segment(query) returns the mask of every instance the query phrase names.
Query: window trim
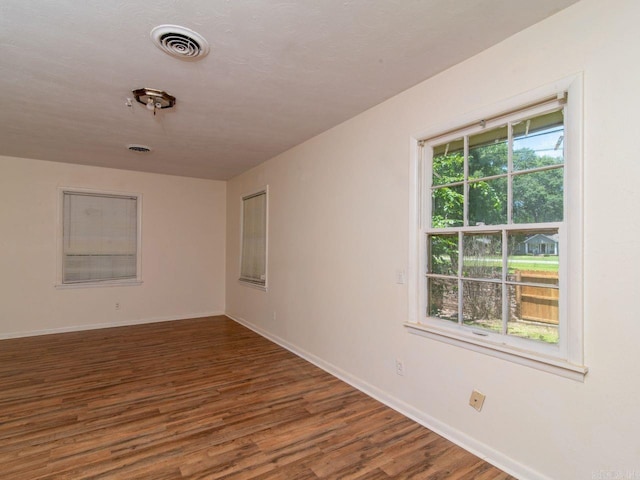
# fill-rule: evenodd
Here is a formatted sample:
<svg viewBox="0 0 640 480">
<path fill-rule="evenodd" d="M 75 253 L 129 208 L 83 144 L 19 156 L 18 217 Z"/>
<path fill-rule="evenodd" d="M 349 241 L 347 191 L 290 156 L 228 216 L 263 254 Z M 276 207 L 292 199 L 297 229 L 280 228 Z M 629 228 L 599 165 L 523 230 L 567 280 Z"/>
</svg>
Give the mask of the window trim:
<svg viewBox="0 0 640 480">
<path fill-rule="evenodd" d="M 58 187 L 57 191 L 58 199 L 57 240 L 57 246 L 56 277 L 54 285 L 56 289 L 70 289 L 104 287 L 133 286 L 142 285 L 142 255 L 141 251 L 142 243 L 142 203 L 143 197 L 141 193 L 134 193 L 118 191 L 104 190 L 76 187 Z M 136 198 L 137 206 L 136 270 L 136 278 L 101 280 L 95 280 L 83 282 L 64 283 L 63 273 L 64 251 L 64 197 L 65 193 L 89 194 L 96 195 L 120 197 L 129 197 Z"/>
<path fill-rule="evenodd" d="M 240 245 L 239 264 L 238 266 L 239 270 L 238 282 L 242 285 L 264 291 L 268 290 L 268 276 L 269 263 L 268 259 L 269 243 L 269 184 L 243 194 L 240 197 L 240 236 L 239 241 Z M 244 231 L 244 200 L 257 196 L 265 194 L 265 264 L 264 283 L 254 281 L 250 279 L 242 277 L 242 270 Z"/>
<path fill-rule="evenodd" d="M 584 364 L 583 337 L 583 169 L 582 163 L 583 87 L 582 74 L 577 74 L 470 113 L 411 136 L 410 192 L 409 299 L 409 320 L 403 325 L 412 333 L 538 369 L 581 381 L 588 370 Z M 569 101 L 565 110 L 566 154 L 565 196 L 564 201 L 566 239 L 560 244 L 564 267 L 567 271 L 560 279 L 561 299 L 561 310 L 568 312 L 560 324 L 561 343 L 557 346 L 540 344 L 522 339 L 497 335 L 479 336 L 468 329 L 444 320 L 430 319 L 420 313 L 426 311 L 426 298 L 425 277 L 427 260 L 422 235 L 424 231 L 422 223 L 429 203 L 425 191 L 430 189 L 423 162 L 422 145 L 425 139 L 442 143 L 449 137 L 459 137 L 478 124 L 478 119 L 486 119 L 486 129 L 504 122 L 503 118 L 528 107 L 536 109 L 536 105 L 549 101 L 562 92 L 567 92 Z"/>
</svg>

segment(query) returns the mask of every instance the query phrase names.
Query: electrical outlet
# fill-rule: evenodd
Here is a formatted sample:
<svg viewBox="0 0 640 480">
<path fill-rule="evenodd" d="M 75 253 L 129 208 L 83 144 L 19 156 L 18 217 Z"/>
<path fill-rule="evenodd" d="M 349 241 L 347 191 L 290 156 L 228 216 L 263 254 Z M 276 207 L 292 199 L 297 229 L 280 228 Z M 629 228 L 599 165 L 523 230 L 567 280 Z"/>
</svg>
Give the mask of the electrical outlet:
<svg viewBox="0 0 640 480">
<path fill-rule="evenodd" d="M 397 375 L 402 376 L 404 376 L 405 372 L 405 368 L 404 363 L 401 359 L 396 359 L 396 371 Z"/>
<path fill-rule="evenodd" d="M 115 310 L 120 310 L 121 306 L 119 302 L 116 302 L 115 305 Z"/>
<path fill-rule="evenodd" d="M 475 409 L 480 412 L 483 406 L 484 400 L 485 402 L 485 395 L 480 392 L 476 390 L 473 390 L 469 401 L 469 405 L 473 407 Z"/>
</svg>

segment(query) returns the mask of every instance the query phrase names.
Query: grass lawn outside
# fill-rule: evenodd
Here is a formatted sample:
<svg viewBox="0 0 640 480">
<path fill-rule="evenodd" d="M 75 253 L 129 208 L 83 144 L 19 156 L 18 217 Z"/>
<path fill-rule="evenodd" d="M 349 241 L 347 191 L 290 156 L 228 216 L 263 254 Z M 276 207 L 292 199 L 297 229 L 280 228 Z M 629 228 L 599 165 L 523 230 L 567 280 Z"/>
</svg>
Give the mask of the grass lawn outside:
<svg viewBox="0 0 640 480">
<path fill-rule="evenodd" d="M 540 341 L 553 344 L 558 343 L 559 335 L 557 326 L 517 320 L 515 321 L 509 321 L 507 325 L 508 335 L 534 340 Z M 488 320 L 465 321 L 464 324 L 471 327 L 475 327 L 496 332 L 500 332 L 502 328 L 502 319 L 490 319 Z"/>
<path fill-rule="evenodd" d="M 512 273 L 517 270 L 532 271 L 545 271 L 558 272 L 559 261 L 557 256 L 542 257 L 528 256 L 509 256 L 508 259 L 509 272 Z M 475 266 L 480 267 L 490 267 L 494 268 L 502 266 L 502 257 L 487 257 L 483 258 L 464 258 L 465 266 L 471 267 Z"/>
</svg>

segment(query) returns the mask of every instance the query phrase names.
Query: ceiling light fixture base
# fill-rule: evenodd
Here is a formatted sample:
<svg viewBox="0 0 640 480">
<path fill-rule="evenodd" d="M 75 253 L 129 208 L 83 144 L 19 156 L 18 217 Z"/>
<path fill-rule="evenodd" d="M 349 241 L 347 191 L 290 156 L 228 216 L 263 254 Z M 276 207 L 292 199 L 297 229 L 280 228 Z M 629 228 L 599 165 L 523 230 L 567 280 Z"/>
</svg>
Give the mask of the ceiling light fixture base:
<svg viewBox="0 0 640 480">
<path fill-rule="evenodd" d="M 153 111 L 155 115 L 157 109 L 161 109 L 172 108 L 176 102 L 176 98 L 164 91 L 150 88 L 141 88 L 132 91 L 136 101 L 146 106 L 146 108 Z"/>
</svg>

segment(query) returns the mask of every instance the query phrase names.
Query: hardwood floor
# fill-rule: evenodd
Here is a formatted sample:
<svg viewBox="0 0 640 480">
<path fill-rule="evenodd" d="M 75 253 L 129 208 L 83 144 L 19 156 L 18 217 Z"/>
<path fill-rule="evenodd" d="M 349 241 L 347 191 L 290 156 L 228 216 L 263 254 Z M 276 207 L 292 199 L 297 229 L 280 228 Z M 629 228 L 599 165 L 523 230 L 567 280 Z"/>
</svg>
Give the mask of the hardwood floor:
<svg viewBox="0 0 640 480">
<path fill-rule="evenodd" d="M 510 476 L 301 359 L 225 317 L 199 319 L 24 338 L 0 341 L 0 477 L 4 479 L 253 479 L 377 479 L 400 478 L 431 479 L 506 479 Z"/>
</svg>

